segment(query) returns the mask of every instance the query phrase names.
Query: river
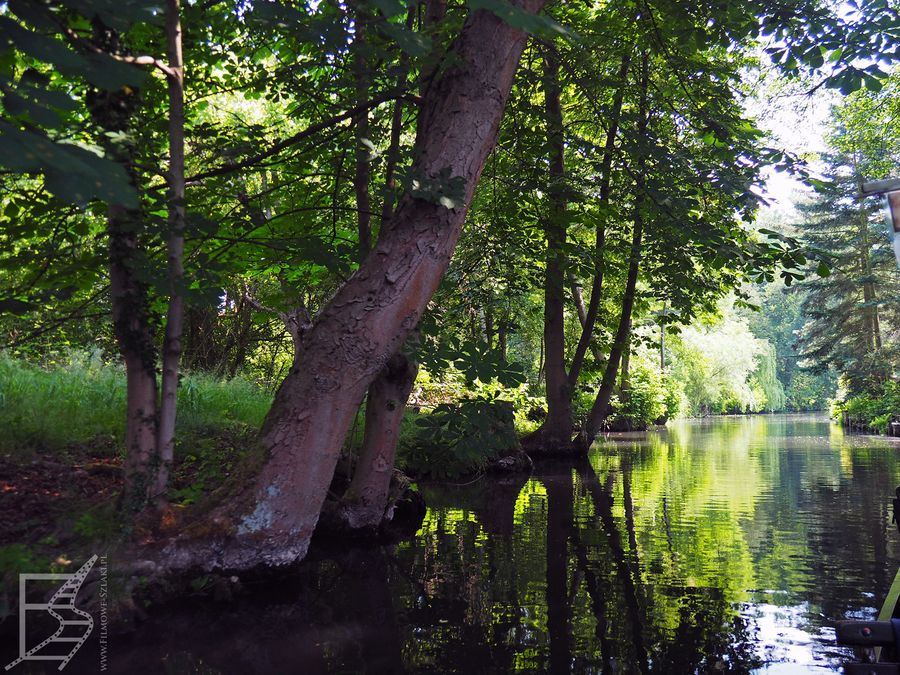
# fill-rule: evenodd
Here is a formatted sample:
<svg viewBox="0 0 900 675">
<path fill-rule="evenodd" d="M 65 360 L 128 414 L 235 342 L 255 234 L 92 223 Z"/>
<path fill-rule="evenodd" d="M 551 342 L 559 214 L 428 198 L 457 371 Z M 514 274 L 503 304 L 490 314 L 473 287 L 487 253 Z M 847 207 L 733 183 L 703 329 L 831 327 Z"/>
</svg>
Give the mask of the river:
<svg viewBox="0 0 900 675">
<path fill-rule="evenodd" d="M 846 435 L 823 415 L 775 415 L 676 421 L 662 431 L 615 435 L 596 444 L 585 461 L 539 464 L 531 476 L 499 480 L 488 477 L 463 485 L 421 485 L 430 509 L 416 537 L 388 546 L 320 554 L 299 572 L 274 583 L 249 584 L 243 597 L 233 602 L 188 602 L 156 611 L 129 636 L 110 641 L 111 672 L 282 673 L 522 672 L 589 673 L 638 672 L 670 673 L 743 672 L 780 673 L 837 671 L 850 653 L 834 644 L 833 621 L 843 618 L 874 618 L 900 563 L 900 537 L 891 522 L 890 502 L 900 479 L 900 442 L 894 439 Z"/>
</svg>

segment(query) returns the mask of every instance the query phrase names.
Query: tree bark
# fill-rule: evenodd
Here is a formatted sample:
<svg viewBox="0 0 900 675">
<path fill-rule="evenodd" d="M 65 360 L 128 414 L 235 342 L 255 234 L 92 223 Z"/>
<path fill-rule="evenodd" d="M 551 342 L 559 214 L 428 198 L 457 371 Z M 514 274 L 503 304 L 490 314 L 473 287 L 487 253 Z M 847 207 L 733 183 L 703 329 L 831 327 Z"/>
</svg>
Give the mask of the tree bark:
<svg viewBox="0 0 900 675">
<path fill-rule="evenodd" d="M 418 371 L 418 365 L 401 352 L 394 355 L 369 388 L 365 418 L 365 426 L 363 443 L 352 480 L 344 496 L 339 511 L 343 522 L 352 529 L 377 529 L 381 524 L 390 505 L 388 500 L 400 425 L 405 412 L 405 407 Z"/>
<path fill-rule="evenodd" d="M 112 205 L 109 210 L 108 222 L 111 304 L 114 333 L 125 364 L 127 385 L 125 448 L 125 480 L 122 505 L 123 510 L 134 513 L 141 511 L 148 505 L 155 486 L 153 467 L 156 461 L 157 420 L 156 349 L 150 327 L 147 288 L 138 280 L 134 270 L 139 249 L 134 218 L 139 217 L 120 206 Z"/>
<path fill-rule="evenodd" d="M 447 268 L 486 159 L 493 145 L 527 35 L 485 10 L 471 11 L 451 51 L 450 65 L 429 87 L 420 112 L 420 144 L 411 171 L 425 181 L 453 179 L 460 192 L 460 206 L 451 208 L 405 193 L 392 217 L 384 225 L 377 244 L 358 269 L 327 304 L 304 340 L 299 366 L 294 367 L 279 388 L 259 438 L 266 451 L 265 462 L 252 484 L 165 551 L 167 567 L 174 569 L 195 566 L 238 569 L 262 565 L 276 566 L 292 563 L 305 555 L 331 480 L 342 444 L 366 389 L 413 330 Z M 522 0 L 516 4 L 531 13 L 540 10 L 543 0 Z"/>
<path fill-rule="evenodd" d="M 498 327 L 498 344 L 497 348 L 500 356 L 505 362 L 507 356 L 508 320 L 509 322 L 508 310 L 504 309 Z"/>
<path fill-rule="evenodd" d="M 341 527 L 359 531 L 377 531 L 391 509 L 390 490 L 397 442 L 406 404 L 418 371 L 418 366 L 400 351 L 392 357 L 370 385 L 367 392 L 363 442 L 351 482 L 335 512 Z M 399 146 L 402 118 L 402 102 L 398 99 L 395 103 L 386 171 L 386 194 L 382 205 L 381 220 L 382 226 L 393 213 L 391 193 L 400 150 Z M 358 169 L 355 183 L 358 212 L 360 260 L 365 258 L 371 246 L 371 229 L 368 211 L 370 201 L 368 169 L 363 178 Z M 368 99 L 368 77 L 358 70 L 356 74 L 357 95 L 360 100 Z M 407 25 L 411 28 L 413 14 L 411 7 L 407 17 Z"/>
<path fill-rule="evenodd" d="M 571 409 L 571 391 L 566 371 L 564 311 L 565 305 L 565 269 L 566 263 L 565 246 L 567 234 L 565 186 L 564 129 L 559 78 L 559 57 L 554 45 L 548 45 L 544 58 L 544 88 L 549 168 L 549 213 L 545 223 L 545 235 L 547 242 L 546 266 L 544 285 L 544 341 L 546 346 L 545 363 L 547 416 L 537 437 L 539 443 L 536 448 L 552 451 L 567 450 L 571 445 L 573 429 Z"/>
<path fill-rule="evenodd" d="M 184 315 L 183 285 L 184 281 L 183 255 L 185 222 L 184 97 L 182 43 L 182 33 L 180 19 L 180 0 L 168 0 L 166 14 L 166 31 L 170 72 L 167 76 L 169 104 L 169 142 L 170 156 L 168 176 L 169 188 L 169 204 L 168 271 L 170 290 L 162 354 L 162 377 L 156 452 L 159 459 L 155 484 L 154 496 L 159 506 L 165 505 L 170 472 L 174 455 L 177 394 Z"/>
</svg>

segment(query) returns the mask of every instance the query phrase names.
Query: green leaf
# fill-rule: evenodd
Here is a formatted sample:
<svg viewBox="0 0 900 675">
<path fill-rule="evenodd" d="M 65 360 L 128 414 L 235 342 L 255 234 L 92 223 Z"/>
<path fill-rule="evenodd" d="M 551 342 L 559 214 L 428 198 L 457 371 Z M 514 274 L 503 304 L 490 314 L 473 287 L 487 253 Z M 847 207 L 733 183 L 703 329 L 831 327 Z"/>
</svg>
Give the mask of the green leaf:
<svg viewBox="0 0 900 675">
<path fill-rule="evenodd" d="M 403 0 L 371 0 L 370 4 L 374 5 L 387 19 L 402 14 L 407 11 L 407 7 L 408 3 Z"/>
<path fill-rule="evenodd" d="M 75 145 L 55 143 L 37 133 L 20 130 L 5 122 L 0 122 L 0 164 L 13 171 L 25 173 L 44 172 L 47 188 L 59 199 L 83 204 L 93 199 L 97 199 L 131 208 L 138 207 L 137 195 L 124 169 L 121 165 Z"/>
<path fill-rule="evenodd" d="M 469 7 L 473 10 L 485 10 L 492 13 L 509 25 L 527 33 L 550 39 L 562 36 L 566 37 L 570 36 L 570 32 L 565 28 L 545 15 L 532 13 L 511 4 L 506 0 L 468 0 Z"/>
<path fill-rule="evenodd" d="M 429 54 L 432 48 L 432 43 L 428 38 L 416 32 L 408 30 L 405 27 L 390 23 L 383 23 L 379 27 L 382 32 L 389 38 L 395 41 L 401 50 L 414 57 L 423 57 Z"/>
</svg>

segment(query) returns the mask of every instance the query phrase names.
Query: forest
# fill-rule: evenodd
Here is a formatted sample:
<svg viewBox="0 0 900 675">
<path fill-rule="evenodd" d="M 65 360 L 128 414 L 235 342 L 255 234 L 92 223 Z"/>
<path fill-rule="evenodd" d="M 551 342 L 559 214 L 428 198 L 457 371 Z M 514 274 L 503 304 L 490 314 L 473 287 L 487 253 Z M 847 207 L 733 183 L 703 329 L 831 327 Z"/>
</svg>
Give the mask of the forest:
<svg viewBox="0 0 900 675">
<path fill-rule="evenodd" d="M 826 410 L 849 429 L 882 434 L 900 429 L 900 277 L 880 196 L 860 197 L 861 183 L 900 177 L 900 74 L 900 13 L 891 0 L 545 2 L 541 0 L 11 0 L 0 4 L 0 428 L 0 573 L 10 589 L 18 572 L 105 545 L 116 549 L 129 572 L 158 578 L 279 568 L 303 561 L 313 537 L 379 541 L 429 506 L 416 481 L 467 480 L 523 471 L 548 458 L 584 458 L 599 435 L 657 428 L 679 418 Z M 820 150 L 777 135 L 765 119 L 790 105 L 825 107 Z M 790 208 L 776 208 L 766 186 L 775 174 L 796 185 Z"/>
</svg>

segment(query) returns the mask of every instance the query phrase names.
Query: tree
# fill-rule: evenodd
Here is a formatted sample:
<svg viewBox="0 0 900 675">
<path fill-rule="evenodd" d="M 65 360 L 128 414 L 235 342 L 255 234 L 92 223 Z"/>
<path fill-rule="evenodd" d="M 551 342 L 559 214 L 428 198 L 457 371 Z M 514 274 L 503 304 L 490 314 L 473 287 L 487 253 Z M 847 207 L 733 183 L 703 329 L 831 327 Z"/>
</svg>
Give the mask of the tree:
<svg viewBox="0 0 900 675">
<path fill-rule="evenodd" d="M 418 155 L 409 170 L 419 186 L 402 196 L 392 217 L 383 225 L 374 249 L 321 312 L 303 341 L 299 368 L 295 366 L 280 387 L 260 435 L 267 457 L 257 476 L 243 489 L 243 496 L 223 507 L 209 522 L 227 513 L 228 520 L 210 538 L 174 541 L 168 551 L 170 566 L 177 568 L 199 564 L 229 568 L 287 564 L 304 556 L 324 501 L 342 443 L 364 393 L 389 358 L 398 351 L 415 326 L 442 277 L 459 236 L 467 208 L 495 137 L 527 34 L 483 9 L 470 13 L 451 49 L 452 63 L 430 85 L 421 103 Z M 543 3 L 534 0 L 515 6 L 533 14 Z"/>
</svg>

